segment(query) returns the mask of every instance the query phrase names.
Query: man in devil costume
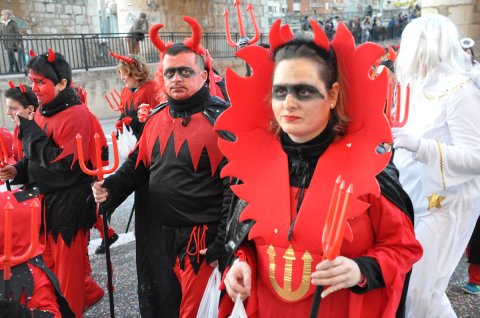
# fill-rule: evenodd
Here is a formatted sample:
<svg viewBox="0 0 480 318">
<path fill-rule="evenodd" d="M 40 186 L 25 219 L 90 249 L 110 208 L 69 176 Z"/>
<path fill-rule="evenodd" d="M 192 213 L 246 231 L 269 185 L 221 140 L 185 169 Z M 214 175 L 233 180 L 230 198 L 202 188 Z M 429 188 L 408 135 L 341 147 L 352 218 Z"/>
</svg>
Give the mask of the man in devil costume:
<svg viewBox="0 0 480 318">
<path fill-rule="evenodd" d="M 220 179 L 220 171 L 226 161 L 218 149 L 218 133 L 214 131 L 213 125 L 219 115 L 227 107 L 224 101 L 212 95 L 211 90 L 215 91 L 214 80 L 210 80 L 210 87 L 206 85 L 207 77 L 214 76 L 204 68 L 206 50 L 200 46 L 201 29 L 197 21 L 189 17 L 183 17 L 192 28 L 192 37 L 179 44 L 164 44 L 159 38 L 157 33 L 161 25 L 152 26 L 149 37 L 160 52 L 163 76 L 168 102 L 157 107 L 146 122 L 136 149 L 116 173 L 93 186 L 93 191 L 97 202 L 104 202 L 104 208 L 112 212 L 131 192 L 145 184 L 149 183 L 149 196 L 146 213 L 149 220 L 143 229 L 148 237 L 148 252 L 155 263 L 151 263 L 159 289 L 156 312 L 149 317 L 178 317 L 179 296 L 175 294 L 175 276 L 172 270 L 175 264 L 182 291 L 180 317 L 195 317 L 209 277 L 222 251 L 225 234 L 225 221 L 230 195 L 228 178 Z"/>
<path fill-rule="evenodd" d="M 76 134 L 82 135 L 86 165 L 91 167 L 95 153 L 95 144 L 92 136 L 97 132 L 103 134 L 96 119 L 80 100 L 75 90 L 71 87 L 72 75 L 70 66 L 63 56 L 49 49 L 47 53 L 32 57 L 27 66 L 33 90 L 40 105 L 32 121 L 18 115 L 19 137 L 22 142 L 25 157 L 14 165 L 0 169 L 1 180 L 14 179 L 15 183 L 36 184 L 43 196 L 41 206 L 46 226 L 45 259 L 47 266 L 52 269 L 59 280 L 60 287 L 76 317 L 82 317 L 86 299 L 85 290 L 89 289 L 85 282 L 86 270 L 85 235 L 96 220 L 95 202 L 91 196 L 90 187 L 93 178 L 83 173 L 79 166 L 76 145 Z M 103 154 L 107 154 L 107 148 L 103 147 Z"/>
<path fill-rule="evenodd" d="M 0 262 L 0 318 L 73 318 L 74 316 L 60 290 L 57 278 L 45 265 L 41 255 L 44 246 L 37 245 L 28 261 L 16 264 L 10 269 L 12 275 L 10 279 L 5 282 L 4 277 L 5 264 Z M 39 234 L 40 224 L 40 203 L 38 199 L 34 198 L 27 201 L 19 202 L 13 194 L 19 194 L 18 189 L 13 192 L 4 192 L 0 193 L 0 236 L 0 261 L 5 255 L 5 241 L 6 223 L 4 207 L 11 203 L 12 221 L 11 227 L 12 233 L 11 247 L 12 251 L 11 255 L 17 257 L 26 253 L 32 243 L 32 239 L 30 235 L 32 227 L 32 220 L 37 225 L 35 233 Z M 32 201 L 36 201 L 37 209 L 31 209 Z"/>
</svg>

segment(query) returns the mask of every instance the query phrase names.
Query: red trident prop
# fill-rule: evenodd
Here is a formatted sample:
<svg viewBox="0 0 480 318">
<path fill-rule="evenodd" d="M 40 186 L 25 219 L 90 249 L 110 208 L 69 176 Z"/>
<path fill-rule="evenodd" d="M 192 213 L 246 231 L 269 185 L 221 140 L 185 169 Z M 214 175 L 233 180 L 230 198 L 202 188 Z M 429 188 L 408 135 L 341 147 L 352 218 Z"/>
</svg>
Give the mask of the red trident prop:
<svg viewBox="0 0 480 318">
<path fill-rule="evenodd" d="M 249 11 L 250 15 L 253 25 L 255 34 L 254 38 L 250 39 L 246 36 L 243 24 L 242 16 L 240 8 L 241 4 L 241 0 L 235 0 L 234 5 L 236 8 L 239 28 L 240 38 L 238 43 L 233 42 L 230 32 L 228 14 L 229 16 L 228 10 L 224 10 L 225 23 L 226 33 L 226 37 L 228 45 L 232 47 L 236 47 L 241 48 L 245 46 L 253 44 L 259 40 L 260 34 L 257 23 L 256 19 L 253 13 L 253 6 L 249 3 L 246 10 Z"/>
<path fill-rule="evenodd" d="M 349 185 L 347 190 L 345 190 L 345 181 L 339 175 L 335 183 L 331 199 L 327 213 L 326 219 L 322 236 L 323 259 L 333 260 L 340 254 L 340 250 L 342 243 L 347 222 L 346 221 L 350 209 L 353 190 L 353 185 Z M 323 290 L 323 286 L 317 286 L 311 308 L 310 318 L 317 318 L 321 300 L 321 294 Z"/>
<path fill-rule="evenodd" d="M 111 133 L 112 138 L 114 159 L 112 167 L 108 169 L 103 169 L 101 154 L 100 137 L 98 133 L 94 134 L 96 154 L 95 152 L 96 169 L 89 169 L 85 164 L 82 143 L 82 136 L 79 134 L 76 135 L 77 142 L 78 158 L 79 164 L 83 172 L 89 175 L 96 176 L 98 181 L 103 180 L 104 175 L 114 172 L 117 168 L 119 164 L 118 148 L 115 131 Z M 115 318 L 114 306 L 111 259 L 110 254 L 109 244 L 105 244 L 106 250 L 107 282 L 107 287 L 109 296 L 110 314 L 111 318 Z M 98 214 L 103 217 L 103 227 L 104 237 L 108 239 L 108 229 L 107 218 L 102 209 L 102 205 L 98 204 Z"/>
<path fill-rule="evenodd" d="M 403 127 L 406 123 L 408 119 L 409 107 L 410 90 L 410 86 L 407 84 L 405 95 L 405 102 L 403 103 L 401 95 L 402 89 L 399 82 L 395 84 L 393 81 L 389 81 L 387 87 L 387 102 L 385 111 L 388 121 L 392 127 Z M 392 113 L 392 106 L 393 102 L 396 105 Z M 403 118 L 401 118 L 403 114 Z"/>
<path fill-rule="evenodd" d="M 3 276 L 5 283 L 5 297 L 8 299 L 9 288 L 7 283 L 11 277 L 11 268 L 17 265 L 25 262 L 31 258 L 36 250 L 39 242 L 38 223 L 38 217 L 40 206 L 36 200 L 33 200 L 30 206 L 31 210 L 31 226 L 30 228 L 31 242 L 27 250 L 21 255 L 12 255 L 12 220 L 14 208 L 13 204 L 11 202 L 7 202 L 4 207 L 5 215 L 4 226 L 5 230 L 4 237 L 4 248 L 3 257 L 0 258 L 0 263 L 2 263 L 4 271 Z"/>
<path fill-rule="evenodd" d="M 111 109 L 115 111 L 123 111 L 123 108 L 120 102 L 120 94 L 115 88 L 114 91 L 110 93 L 112 99 L 114 103 L 114 105 L 111 100 L 109 99 L 108 94 L 106 94 L 104 95 Z"/>
</svg>

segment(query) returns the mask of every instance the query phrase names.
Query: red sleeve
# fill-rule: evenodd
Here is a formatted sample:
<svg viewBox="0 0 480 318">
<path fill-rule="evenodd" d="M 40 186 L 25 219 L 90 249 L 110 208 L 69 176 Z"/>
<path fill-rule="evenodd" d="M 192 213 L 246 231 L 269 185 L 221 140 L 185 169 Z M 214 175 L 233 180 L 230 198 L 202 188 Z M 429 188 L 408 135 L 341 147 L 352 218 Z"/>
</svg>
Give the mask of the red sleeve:
<svg viewBox="0 0 480 318">
<path fill-rule="evenodd" d="M 370 195 L 369 200 L 370 205 L 369 212 L 370 218 L 375 236 L 375 244 L 367 251 L 366 255 L 375 258 L 380 266 L 388 295 L 390 299 L 389 306 L 385 308 L 386 312 L 391 311 L 393 316 L 396 311 L 401 295 L 404 282 L 405 276 L 411 269 L 414 263 L 421 258 L 423 251 L 420 243 L 416 240 L 413 225 L 407 215 L 391 202 L 384 197 L 376 198 Z"/>
<path fill-rule="evenodd" d="M 55 318 L 61 318 L 60 310 L 58 305 L 54 287 L 43 270 L 33 265 L 28 264 L 33 276 L 34 282 L 34 289 L 32 297 L 28 303 L 27 307 L 31 309 L 36 309 L 46 311 L 53 314 Z"/>
</svg>

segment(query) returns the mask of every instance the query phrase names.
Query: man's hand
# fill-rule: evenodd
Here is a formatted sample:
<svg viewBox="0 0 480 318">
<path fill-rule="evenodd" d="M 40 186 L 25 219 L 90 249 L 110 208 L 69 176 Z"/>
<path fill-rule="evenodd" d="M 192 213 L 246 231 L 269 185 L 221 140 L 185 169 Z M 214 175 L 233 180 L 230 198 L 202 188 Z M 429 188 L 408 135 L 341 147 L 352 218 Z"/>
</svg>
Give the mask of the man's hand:
<svg viewBox="0 0 480 318">
<path fill-rule="evenodd" d="M 348 288 L 356 285 L 363 281 L 364 277 L 359 268 L 356 262 L 348 258 L 342 256 L 338 256 L 333 261 L 325 260 L 316 265 L 316 271 L 311 275 L 312 278 L 311 283 L 314 285 L 330 286 L 322 292 L 321 297 L 324 298 L 329 294 L 344 288 Z"/>
<path fill-rule="evenodd" d="M 108 197 L 109 194 L 106 188 L 103 187 L 104 180 L 96 182 L 95 182 L 92 187 L 92 190 L 95 200 L 96 203 L 101 203 L 106 201 Z"/>
<path fill-rule="evenodd" d="M 15 167 L 11 165 L 8 165 L 0 169 L 0 179 L 4 181 L 14 179 L 17 174 L 17 171 Z"/>
<path fill-rule="evenodd" d="M 250 296 L 251 292 L 251 280 L 252 272 L 250 267 L 248 263 L 237 259 L 233 264 L 229 270 L 225 277 L 224 283 L 226 287 L 226 291 L 234 303 L 237 298 L 238 295 L 243 300 Z"/>
</svg>

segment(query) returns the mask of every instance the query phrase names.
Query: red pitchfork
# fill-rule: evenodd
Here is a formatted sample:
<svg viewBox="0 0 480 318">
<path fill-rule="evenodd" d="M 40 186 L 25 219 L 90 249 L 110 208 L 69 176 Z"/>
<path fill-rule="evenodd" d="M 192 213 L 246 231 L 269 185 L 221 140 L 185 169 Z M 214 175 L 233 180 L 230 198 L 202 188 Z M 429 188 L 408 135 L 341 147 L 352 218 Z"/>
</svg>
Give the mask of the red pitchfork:
<svg viewBox="0 0 480 318">
<path fill-rule="evenodd" d="M 402 103 L 401 92 L 401 88 L 400 83 L 395 84 L 389 80 L 387 87 L 387 103 L 385 111 L 388 121 L 392 127 L 403 127 L 406 123 L 408 119 L 409 107 L 410 90 L 410 86 L 407 84 L 405 95 L 405 103 Z M 392 114 L 392 104 L 395 103 L 395 109 Z M 400 118 L 403 113 L 403 119 Z"/>
<path fill-rule="evenodd" d="M 7 150 L 5 141 L 2 134 L 0 134 L 0 144 L 2 155 L 1 153 L 0 160 L 0 168 L 2 168 L 8 165 L 8 152 Z M 10 183 L 9 179 L 8 181 L 7 179 L 5 183 L 8 191 L 11 191 Z"/>
<path fill-rule="evenodd" d="M 116 106 L 116 108 L 111 101 L 108 96 L 108 94 L 105 94 L 105 97 L 111 109 L 115 111 L 122 111 L 123 109 L 122 105 L 120 103 L 120 96 L 119 92 L 115 89 L 114 88 L 114 92 L 110 93 L 111 97 L 114 102 Z"/>
<path fill-rule="evenodd" d="M 333 260 L 340 254 L 340 250 L 342 243 L 347 222 L 346 221 L 350 209 L 353 190 L 353 185 L 349 185 L 347 190 L 345 190 L 345 183 L 340 174 L 336 180 L 328 210 L 322 236 L 323 259 Z M 317 318 L 321 300 L 321 294 L 323 290 L 323 286 L 317 286 L 311 308 L 310 318 Z"/>
<path fill-rule="evenodd" d="M 30 228 L 31 242 L 27 250 L 22 255 L 12 256 L 12 219 L 14 208 L 13 204 L 8 201 L 4 207 L 5 215 L 4 226 L 5 230 L 4 237 L 4 250 L 3 255 L 0 259 L 0 263 L 2 263 L 4 269 L 3 278 L 5 282 L 5 297 L 8 301 L 9 297 L 8 295 L 9 291 L 8 281 L 11 279 L 11 268 L 30 259 L 37 248 L 39 240 L 38 225 L 38 211 L 40 207 L 39 203 L 35 200 L 33 200 L 30 206 L 31 210 L 31 226 Z"/>
<path fill-rule="evenodd" d="M 240 38 L 237 43 L 233 42 L 230 32 L 228 15 L 229 15 L 227 8 L 224 11 L 225 22 L 226 34 L 226 39 L 229 46 L 237 48 L 241 48 L 253 44 L 259 40 L 260 34 L 257 22 L 255 17 L 253 13 L 253 6 L 249 3 L 246 10 L 249 11 L 250 15 L 253 25 L 255 34 L 253 38 L 249 39 L 245 34 L 245 30 L 243 24 L 242 16 L 240 8 L 241 4 L 241 0 L 235 0 L 234 5 L 236 8 L 239 28 Z M 247 63 L 247 76 L 251 76 L 251 69 Z"/>
<path fill-rule="evenodd" d="M 113 146 L 114 162 L 111 168 L 107 169 L 103 169 L 101 154 L 100 137 L 98 133 L 94 134 L 96 154 L 95 152 L 96 165 L 96 169 L 89 169 L 85 164 L 82 143 L 82 136 L 79 134 L 76 135 L 78 156 L 79 165 L 84 173 L 89 175 L 96 176 L 98 181 L 103 180 L 104 175 L 114 172 L 117 168 L 119 164 L 118 148 L 115 131 L 111 133 Z M 115 318 L 113 292 L 112 271 L 109 244 L 105 243 L 107 272 L 107 287 L 109 296 L 110 314 L 111 318 Z M 98 206 L 99 215 L 102 215 L 103 219 L 103 231 L 106 242 L 108 241 L 108 231 L 107 218 L 105 214 L 102 210 L 102 206 L 100 203 Z"/>
</svg>

